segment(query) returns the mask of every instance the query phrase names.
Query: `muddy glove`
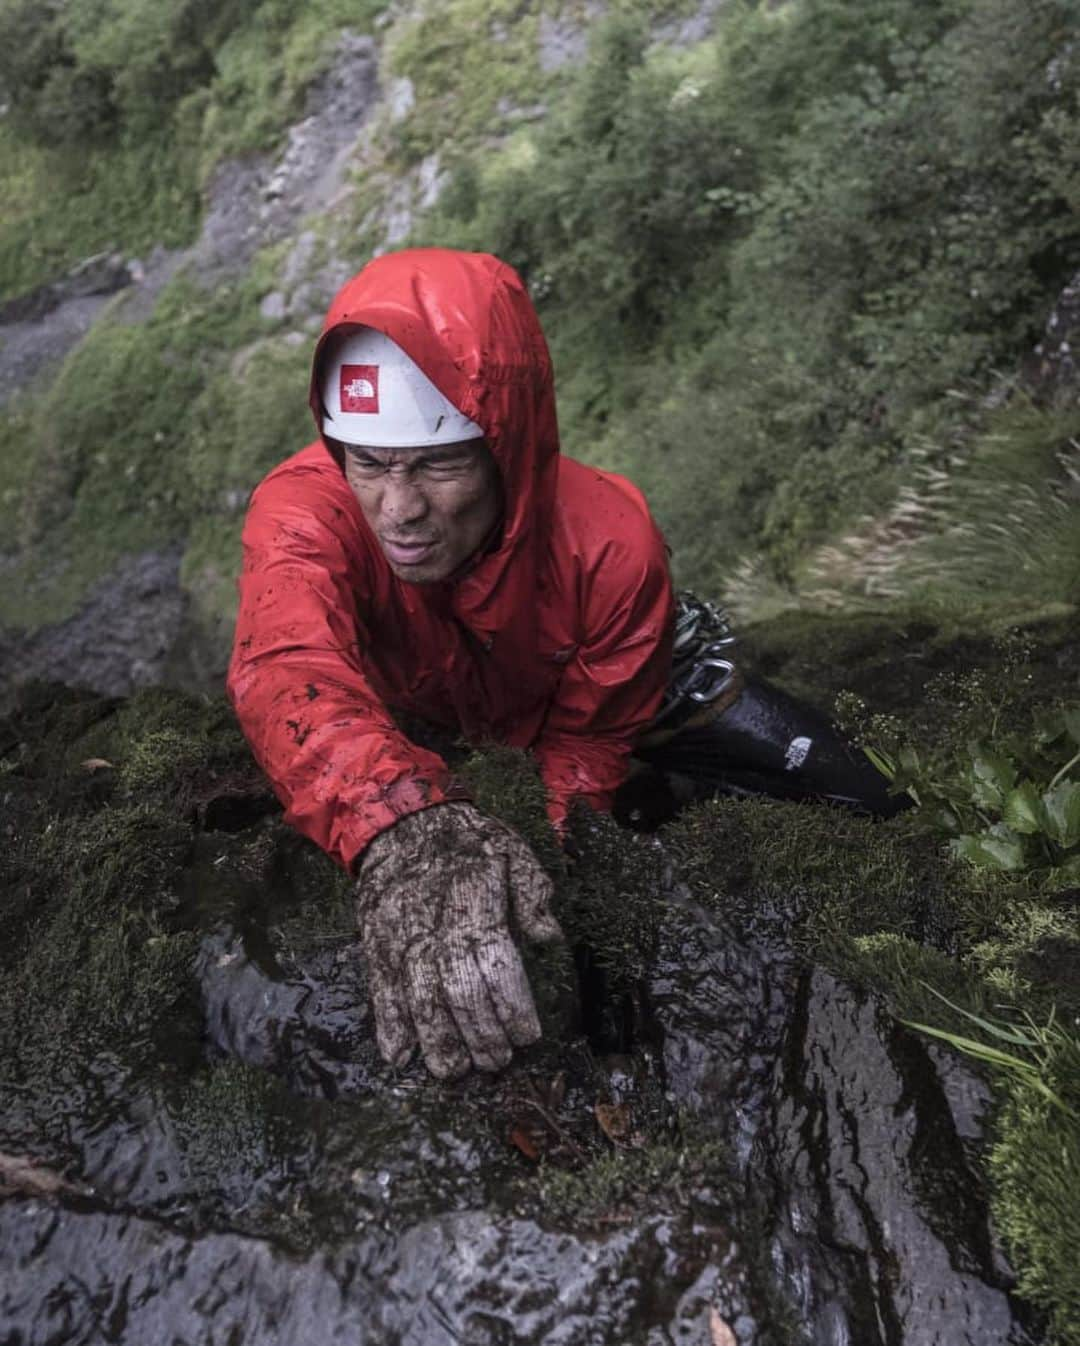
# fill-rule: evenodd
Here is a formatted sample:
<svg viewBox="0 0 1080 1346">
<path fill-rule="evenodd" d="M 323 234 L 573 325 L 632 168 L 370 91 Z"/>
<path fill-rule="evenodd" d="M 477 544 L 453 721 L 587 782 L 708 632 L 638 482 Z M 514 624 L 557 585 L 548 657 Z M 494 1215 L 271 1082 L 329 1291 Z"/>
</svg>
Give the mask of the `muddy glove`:
<svg viewBox="0 0 1080 1346">
<path fill-rule="evenodd" d="M 403 1065 L 417 1040 L 429 1070 L 441 1079 L 462 1075 L 471 1067 L 494 1072 L 509 1063 L 514 1048 L 536 1042 L 541 1032 L 531 992 L 512 932 L 534 941 L 557 941 L 563 936 L 549 906 L 553 886 L 527 844 L 513 830 L 467 803 L 443 803 L 404 817 L 370 844 L 363 858 L 356 888 L 356 908 L 361 943 L 367 963 L 378 1045 L 382 1056 L 393 1065 Z"/>
</svg>

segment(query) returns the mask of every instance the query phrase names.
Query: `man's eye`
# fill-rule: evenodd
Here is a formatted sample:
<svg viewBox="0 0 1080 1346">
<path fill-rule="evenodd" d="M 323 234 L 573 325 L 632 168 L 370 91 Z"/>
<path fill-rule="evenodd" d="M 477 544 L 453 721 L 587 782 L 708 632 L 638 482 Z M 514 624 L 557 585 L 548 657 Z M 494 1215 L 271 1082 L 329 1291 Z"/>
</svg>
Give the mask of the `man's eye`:
<svg viewBox="0 0 1080 1346">
<path fill-rule="evenodd" d="M 351 471 L 358 477 L 365 479 L 374 479 L 384 474 L 386 470 L 384 465 L 375 460 L 364 460 L 353 458 L 350 463 Z"/>
<path fill-rule="evenodd" d="M 437 479 L 460 476 L 467 469 L 468 465 L 464 460 L 446 460 L 425 464 L 422 469 L 425 476 Z"/>
</svg>

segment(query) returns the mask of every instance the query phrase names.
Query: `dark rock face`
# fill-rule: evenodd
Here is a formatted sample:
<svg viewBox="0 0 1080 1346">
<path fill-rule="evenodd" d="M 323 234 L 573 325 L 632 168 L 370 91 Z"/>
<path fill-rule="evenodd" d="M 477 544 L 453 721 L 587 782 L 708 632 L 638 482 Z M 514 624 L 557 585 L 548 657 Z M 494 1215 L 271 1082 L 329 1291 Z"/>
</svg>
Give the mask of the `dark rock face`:
<svg viewBox="0 0 1080 1346">
<path fill-rule="evenodd" d="M 133 267 L 119 253 L 103 253 L 85 259 L 63 277 L 0 304 L 0 407 L 17 390 L 30 382 L 43 369 L 59 361 L 85 335 L 112 295 L 132 284 L 135 278 Z"/>
<path fill-rule="evenodd" d="M 0 684 L 9 691 L 31 679 L 49 679 L 111 695 L 126 695 L 138 687 L 159 683 L 181 628 L 186 603 L 179 582 L 180 548 L 174 547 L 129 558 L 96 584 L 76 614 L 67 620 L 30 631 L 0 630 Z"/>
<path fill-rule="evenodd" d="M 685 904 L 668 925 L 649 994 L 652 1031 L 659 1036 L 667 1085 L 678 1101 L 728 1133 L 744 1209 L 740 1224 L 729 1200 L 698 1203 L 693 1213 L 648 1214 L 601 1238 L 511 1215 L 492 1192 L 505 1177 L 507 1154 L 476 1134 L 469 1118 L 422 1097 L 422 1077 L 393 1084 L 373 1049 L 361 962 L 344 941 L 302 960 L 280 959 L 260 935 L 222 929 L 206 937 L 195 962 L 211 1049 L 280 1074 L 294 1093 L 316 1099 L 366 1100 L 350 1116 L 367 1134 L 358 1146 L 317 1108 L 302 1113 L 309 1137 L 258 1163 L 247 1179 L 271 1203 L 287 1202 L 298 1178 L 327 1192 L 340 1184 L 337 1213 L 321 1212 L 325 1232 L 302 1256 L 278 1235 L 220 1226 L 191 1231 L 193 1180 L 184 1116 L 161 1095 L 126 1093 L 125 1115 L 86 1136 L 82 1168 L 97 1189 L 95 1200 L 9 1202 L 0 1209 L 9 1279 L 0 1306 L 24 1342 L 142 1340 L 166 1331 L 170 1340 L 346 1341 L 362 1318 L 370 1342 L 576 1342 L 710 1343 L 717 1319 L 745 1346 L 804 1343 L 820 1346 L 1020 1346 L 1031 1341 L 1008 1296 L 1009 1274 L 993 1247 L 983 1190 L 968 1158 L 988 1096 L 981 1080 L 892 1020 L 873 1000 L 796 961 L 779 939 L 779 912 L 741 944 L 728 926 Z M 767 1248 L 779 1297 L 792 1307 L 787 1331 L 763 1302 L 750 1241 Z M 101 1084 L 115 1105 L 132 1086 Z"/>
<path fill-rule="evenodd" d="M 290 1088 L 307 1096 L 329 1098 L 373 1092 L 382 1073 L 377 1056 L 363 970 L 355 944 L 328 948 L 316 953 L 302 969 L 286 971 L 264 939 L 256 956 L 249 947 L 254 942 L 225 929 L 208 936 L 201 948 L 194 966 L 205 1006 L 207 1039 L 221 1054 L 283 1075 Z"/>
<path fill-rule="evenodd" d="M 399 1239 L 376 1229 L 332 1251 L 298 1258 L 266 1241 L 225 1232 L 193 1238 L 132 1215 L 76 1213 L 32 1201 L 5 1235 L 5 1262 L 14 1273 L 0 1292 L 5 1324 L 20 1326 L 19 1343 L 122 1341 L 187 1343 L 280 1342 L 296 1346 L 365 1342 L 375 1346 L 449 1346 L 453 1344 L 631 1342 L 660 1346 L 673 1342 L 710 1346 L 718 1270 L 708 1266 L 679 1294 L 680 1267 L 668 1223 L 659 1219 L 595 1242 L 583 1242 L 520 1220 L 493 1221 L 483 1212 L 454 1213 L 416 1226 Z"/>
<path fill-rule="evenodd" d="M 806 1341 L 822 1346 L 858 1341 L 859 1346 L 1003 1346 L 1032 1340 L 1008 1294 L 1013 1277 L 993 1243 L 986 1193 L 972 1163 L 990 1094 L 979 1076 L 893 1019 L 872 996 L 857 992 L 820 969 L 801 967 L 784 941 L 778 912 L 759 911 L 747 922 L 719 920 L 689 906 L 667 929 L 659 971 L 649 988 L 669 1079 L 679 1097 L 707 1114 L 724 1116 L 739 1172 L 762 1206 L 760 1219 L 771 1261 L 796 1308 Z"/>
</svg>

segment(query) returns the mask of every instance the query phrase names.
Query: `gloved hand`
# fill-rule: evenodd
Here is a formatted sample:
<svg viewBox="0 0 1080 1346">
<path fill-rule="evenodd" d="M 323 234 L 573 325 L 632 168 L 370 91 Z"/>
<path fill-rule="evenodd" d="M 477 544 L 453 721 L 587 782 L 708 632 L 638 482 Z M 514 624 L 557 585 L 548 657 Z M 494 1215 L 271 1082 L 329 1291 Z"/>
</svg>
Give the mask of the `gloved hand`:
<svg viewBox="0 0 1080 1346">
<path fill-rule="evenodd" d="M 391 1065 L 402 1065 L 418 1040 L 428 1070 L 441 1079 L 459 1076 L 471 1067 L 494 1072 L 509 1063 L 513 1049 L 536 1041 L 542 1034 L 526 975 L 511 933 L 511 921 L 526 940 L 555 941 L 564 937 L 549 907 L 553 886 L 528 846 L 516 832 L 467 803 L 442 803 L 404 817 L 370 843 L 361 863 L 355 894 L 360 941 L 367 961 L 378 1047 Z"/>
</svg>

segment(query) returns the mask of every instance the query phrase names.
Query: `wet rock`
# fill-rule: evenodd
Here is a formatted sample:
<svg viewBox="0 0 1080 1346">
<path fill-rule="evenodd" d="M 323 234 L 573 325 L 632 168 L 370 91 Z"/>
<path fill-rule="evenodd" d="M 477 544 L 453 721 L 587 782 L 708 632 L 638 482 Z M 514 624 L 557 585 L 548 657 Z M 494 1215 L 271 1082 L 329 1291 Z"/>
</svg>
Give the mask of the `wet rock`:
<svg viewBox="0 0 1080 1346">
<path fill-rule="evenodd" d="M 598 1025 L 622 1022 L 627 1041 L 616 1050 L 583 1041 L 568 1023 L 502 1075 L 436 1085 L 418 1062 L 391 1071 L 377 1058 L 361 963 L 356 954 L 347 881 L 263 805 L 235 811 L 237 767 L 220 726 L 197 699 L 142 694 L 130 706 L 60 693 L 4 723 L 10 940 L 0 947 L 1 1156 L 15 1156 L 17 1180 L 0 1204 L 0 1321 L 18 1344 L 353 1340 L 361 1322 L 365 1342 L 642 1342 L 645 1346 L 1022 1346 L 1031 1339 L 1009 1295 L 1011 1273 L 995 1247 L 979 1167 L 987 1100 L 984 1082 L 962 1063 L 894 1020 L 881 1003 L 796 954 L 791 935 L 804 915 L 786 885 L 729 885 L 715 864 L 686 867 L 693 890 L 677 883 L 657 839 L 628 835 L 586 812 L 573 820 L 577 856 L 558 873 L 569 928 L 630 951 L 605 977 L 612 1004 L 602 1000 L 604 976 L 582 989 Z M 114 798 L 95 772 L 91 788 L 46 749 L 73 735 L 129 782 Z M 509 781 L 510 757 L 493 754 L 487 788 Z M 197 798 L 191 776 L 215 762 L 214 784 Z M 205 755 L 194 749 L 198 724 L 217 724 Z"/>
<path fill-rule="evenodd" d="M 315 1097 L 330 1098 L 368 1093 L 384 1073 L 377 1059 L 364 973 L 355 943 L 345 938 L 311 955 L 302 968 L 285 969 L 266 938 L 251 931 L 247 939 L 227 927 L 205 938 L 194 967 L 204 1003 L 207 1039 L 221 1054 L 283 1075 L 292 1090 Z"/>
<path fill-rule="evenodd" d="M 771 1125 L 761 1132 L 754 1163 L 771 1178 L 775 1199 L 774 1258 L 798 1296 L 801 1311 L 823 1337 L 825 1326 L 846 1320 L 851 1340 L 919 1342 L 921 1346 L 988 1346 L 1029 1340 L 1008 1299 L 1009 1278 L 994 1252 L 985 1190 L 967 1160 L 950 1100 L 925 1044 L 891 1018 L 871 997 L 855 993 L 822 971 L 801 976 L 775 1074 Z"/>
<path fill-rule="evenodd" d="M 299 1257 L 269 1241 L 226 1231 L 194 1237 L 127 1213 L 84 1212 L 32 1202 L 0 1206 L 4 1243 L 0 1315 L 22 1346 L 101 1341 L 194 1343 L 249 1341 L 265 1346 L 336 1342 L 436 1346 L 465 1342 L 486 1346 L 515 1342 L 556 1344 L 649 1342 L 710 1346 L 709 1313 L 718 1273 L 706 1270 L 681 1294 L 685 1272 L 673 1250 L 670 1222 L 655 1221 L 596 1240 L 582 1240 L 520 1220 L 493 1220 L 481 1211 L 450 1214 L 418 1224 L 399 1239 L 378 1228 L 352 1234 L 333 1250 Z M 751 1316 L 743 1312 L 742 1344 L 754 1341 Z"/>
<path fill-rule="evenodd" d="M 733 910 L 719 918 L 688 903 L 666 931 L 649 995 L 669 1082 L 677 1098 L 707 1116 L 722 1117 L 750 1200 L 759 1202 L 761 1233 L 809 1343 L 859 1342 L 860 1346 L 1010 1346 L 1032 1340 L 1018 1308 L 1010 1298 L 1011 1274 L 994 1242 L 985 1191 L 972 1160 L 979 1150 L 989 1092 L 979 1076 L 893 1019 L 875 998 L 848 987 L 823 970 L 801 966 L 785 933 L 794 925 L 795 909 Z"/>
<path fill-rule="evenodd" d="M 77 613 L 65 621 L 22 632 L 16 629 L 0 630 L 0 685 L 5 689 L 0 704 L 9 699 L 19 684 L 36 679 L 52 680 L 110 695 L 126 695 L 136 688 L 158 683 L 180 632 L 186 602 L 179 583 L 180 548 L 172 547 L 127 558 L 93 587 Z"/>
<path fill-rule="evenodd" d="M 0 303 L 0 327 L 40 319 L 63 303 L 92 296 L 108 296 L 132 283 L 136 276 L 132 268 L 120 253 L 103 252 L 84 259 L 60 279 L 38 287 L 27 293 Z"/>
<path fill-rule="evenodd" d="M 60 361 L 85 335 L 114 295 L 139 281 L 139 266 L 115 252 L 104 252 L 85 259 L 60 278 L 0 304 L 0 406 L 21 387 Z"/>
</svg>

